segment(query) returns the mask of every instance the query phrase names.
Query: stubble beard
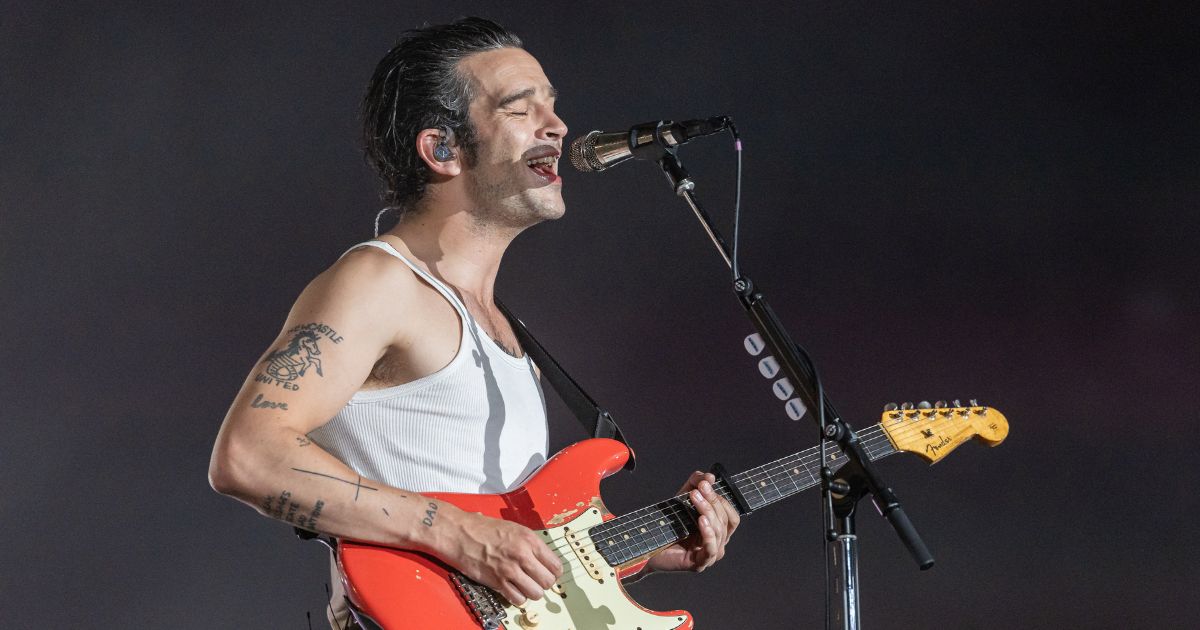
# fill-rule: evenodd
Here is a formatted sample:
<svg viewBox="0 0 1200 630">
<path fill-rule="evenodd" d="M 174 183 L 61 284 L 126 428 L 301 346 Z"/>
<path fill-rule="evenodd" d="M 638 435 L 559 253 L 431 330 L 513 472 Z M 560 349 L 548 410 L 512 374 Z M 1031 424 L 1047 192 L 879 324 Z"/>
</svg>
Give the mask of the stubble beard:
<svg viewBox="0 0 1200 630">
<path fill-rule="evenodd" d="M 492 227 L 496 228 L 522 230 L 543 221 L 560 218 L 566 212 L 559 188 L 554 186 L 528 187 L 523 184 L 524 172 L 500 172 L 507 169 L 477 169 L 469 183 L 469 193 L 473 201 L 470 212 L 477 227 L 485 228 Z M 522 164 L 519 168 L 528 168 Z"/>
</svg>

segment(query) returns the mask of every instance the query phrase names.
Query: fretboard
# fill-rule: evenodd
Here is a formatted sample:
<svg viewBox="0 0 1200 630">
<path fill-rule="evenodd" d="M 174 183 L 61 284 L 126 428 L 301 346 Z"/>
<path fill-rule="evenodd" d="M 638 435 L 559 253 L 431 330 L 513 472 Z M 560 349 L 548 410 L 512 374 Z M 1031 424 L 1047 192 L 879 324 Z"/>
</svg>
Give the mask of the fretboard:
<svg viewBox="0 0 1200 630">
<path fill-rule="evenodd" d="M 684 494 L 640 509 L 590 528 L 589 535 L 597 550 L 611 566 L 617 566 L 649 554 L 689 536 L 696 530 L 696 512 L 688 495 Z M 737 506 L 734 496 L 726 482 L 731 483 L 738 489 L 751 510 L 756 510 L 818 485 L 822 465 L 819 445 L 741 473 L 728 475 L 725 481 L 719 480 L 714 489 L 732 505 Z M 859 438 L 869 458 L 873 461 L 897 452 L 880 426 L 859 433 Z M 836 445 L 827 445 L 825 451 L 828 467 L 835 469 L 846 463 L 847 458 Z"/>
</svg>

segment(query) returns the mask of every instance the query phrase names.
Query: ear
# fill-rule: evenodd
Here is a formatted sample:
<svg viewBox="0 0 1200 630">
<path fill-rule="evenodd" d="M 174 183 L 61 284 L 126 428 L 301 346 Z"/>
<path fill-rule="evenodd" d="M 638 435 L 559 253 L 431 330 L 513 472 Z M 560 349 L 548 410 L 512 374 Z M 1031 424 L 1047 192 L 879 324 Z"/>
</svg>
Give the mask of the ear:
<svg viewBox="0 0 1200 630">
<path fill-rule="evenodd" d="M 419 132 L 416 138 L 416 149 L 420 157 L 434 173 L 447 176 L 455 176 L 461 173 L 462 167 L 456 150 L 454 156 L 446 161 L 440 161 L 435 158 L 434 151 L 444 136 L 444 131 L 436 128 L 428 128 Z M 446 145 L 453 147 L 453 137 L 446 138 Z"/>
</svg>

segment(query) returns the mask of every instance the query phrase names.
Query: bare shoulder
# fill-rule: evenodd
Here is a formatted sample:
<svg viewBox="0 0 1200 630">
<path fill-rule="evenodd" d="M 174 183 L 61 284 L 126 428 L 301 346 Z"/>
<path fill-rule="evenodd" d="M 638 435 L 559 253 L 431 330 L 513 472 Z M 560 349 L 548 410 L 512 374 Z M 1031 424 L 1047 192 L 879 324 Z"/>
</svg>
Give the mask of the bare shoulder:
<svg viewBox="0 0 1200 630">
<path fill-rule="evenodd" d="M 289 319 L 305 319 L 318 314 L 324 317 L 333 317 L 355 323 L 356 327 L 389 328 L 391 324 L 402 321 L 407 311 L 420 303 L 422 281 L 408 267 L 390 255 L 373 247 L 361 247 L 346 254 L 311 281 L 297 301 Z"/>
</svg>

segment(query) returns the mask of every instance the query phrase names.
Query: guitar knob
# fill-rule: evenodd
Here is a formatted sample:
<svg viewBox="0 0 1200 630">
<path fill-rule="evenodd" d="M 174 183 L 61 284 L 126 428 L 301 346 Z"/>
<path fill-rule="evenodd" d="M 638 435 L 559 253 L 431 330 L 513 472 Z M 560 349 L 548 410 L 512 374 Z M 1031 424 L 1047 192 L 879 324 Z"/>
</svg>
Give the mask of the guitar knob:
<svg viewBox="0 0 1200 630">
<path fill-rule="evenodd" d="M 930 403 L 927 401 L 922 401 L 916 406 L 920 409 L 930 409 L 931 407 Z"/>
<path fill-rule="evenodd" d="M 947 403 L 943 399 L 938 401 L 934 403 L 934 408 L 939 409 L 943 409 L 947 407 Z"/>
<path fill-rule="evenodd" d="M 979 406 L 977 400 L 975 399 L 970 399 L 969 402 L 971 407 L 975 407 Z"/>
<path fill-rule="evenodd" d="M 886 412 L 890 412 L 895 411 L 900 407 L 894 402 L 890 402 L 885 405 L 883 409 Z"/>
<path fill-rule="evenodd" d="M 953 407 L 957 408 L 962 406 L 960 400 L 955 398 L 952 402 Z"/>
<path fill-rule="evenodd" d="M 536 628 L 540 622 L 540 618 L 535 611 L 530 610 L 525 612 L 524 612 L 517 617 L 517 624 L 523 628 Z"/>
<path fill-rule="evenodd" d="M 900 405 L 900 409 L 905 410 L 909 410 L 913 409 L 913 403 L 909 402 L 905 402 Z"/>
</svg>

